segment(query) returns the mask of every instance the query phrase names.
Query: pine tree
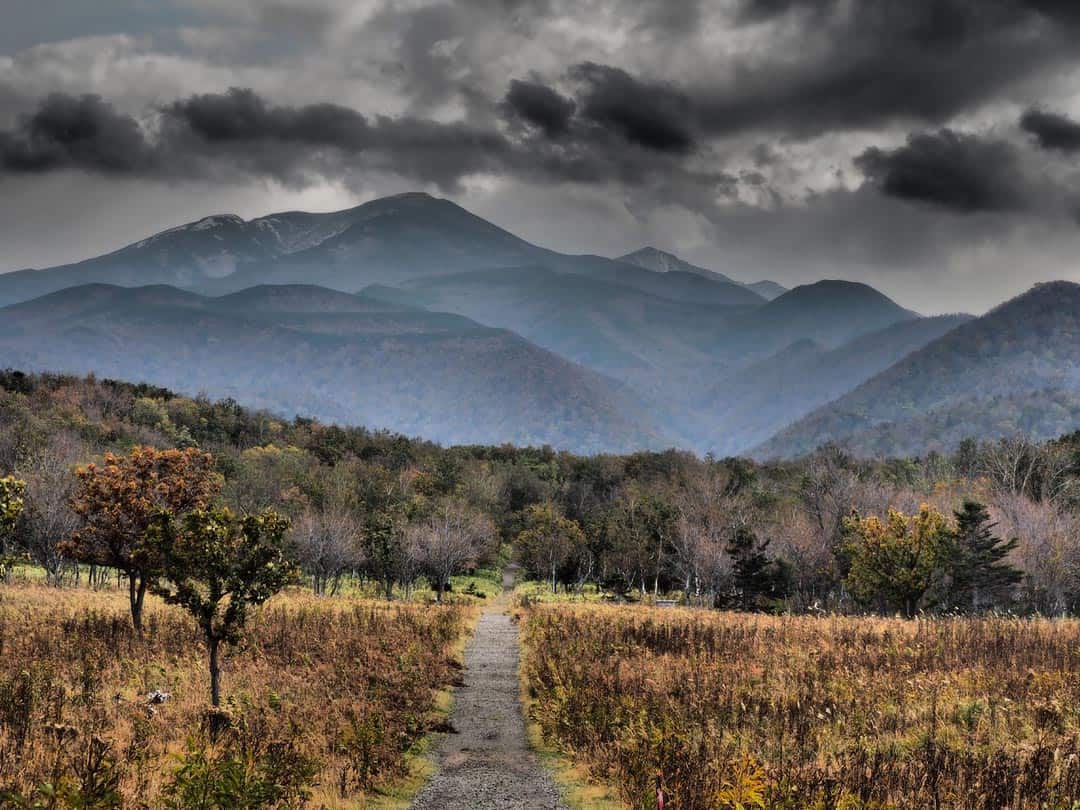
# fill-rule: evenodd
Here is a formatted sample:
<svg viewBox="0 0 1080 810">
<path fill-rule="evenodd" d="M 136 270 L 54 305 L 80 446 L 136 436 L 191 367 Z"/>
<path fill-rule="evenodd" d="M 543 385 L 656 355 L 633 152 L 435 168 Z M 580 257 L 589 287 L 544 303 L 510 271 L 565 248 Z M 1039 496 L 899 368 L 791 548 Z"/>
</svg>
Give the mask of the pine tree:
<svg viewBox="0 0 1080 810">
<path fill-rule="evenodd" d="M 761 608 L 764 600 L 782 598 L 788 594 L 786 578 L 780 567 L 767 556 L 768 540 L 760 541 L 750 527 L 739 527 L 726 547 L 733 564 L 733 582 L 735 593 L 734 605 L 743 610 L 755 610 Z"/>
<path fill-rule="evenodd" d="M 955 512 L 956 527 L 953 533 L 953 550 L 951 564 L 951 584 L 949 601 L 955 608 L 975 610 L 1006 600 L 1010 589 L 1021 581 L 1022 573 L 1004 560 L 1018 544 L 1016 538 L 1007 540 L 997 537 L 987 508 L 979 502 L 967 500 L 960 511 Z"/>
</svg>

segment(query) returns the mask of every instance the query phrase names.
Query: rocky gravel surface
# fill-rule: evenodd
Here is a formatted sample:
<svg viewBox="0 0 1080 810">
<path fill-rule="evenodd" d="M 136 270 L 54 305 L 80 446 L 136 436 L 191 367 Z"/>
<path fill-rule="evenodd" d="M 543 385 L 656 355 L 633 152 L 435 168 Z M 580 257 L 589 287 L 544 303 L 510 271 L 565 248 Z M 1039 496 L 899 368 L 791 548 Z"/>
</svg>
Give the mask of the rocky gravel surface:
<svg viewBox="0 0 1080 810">
<path fill-rule="evenodd" d="M 507 613 L 509 598 L 506 591 L 483 614 L 465 654 L 464 685 L 457 688 L 450 722 L 456 733 L 448 733 L 437 749 L 438 771 L 417 797 L 412 808 L 419 810 L 567 810 L 554 781 L 527 743 L 518 682 L 519 643 L 517 629 Z M 504 576 L 504 586 L 512 587 L 515 572 L 511 568 Z"/>
</svg>

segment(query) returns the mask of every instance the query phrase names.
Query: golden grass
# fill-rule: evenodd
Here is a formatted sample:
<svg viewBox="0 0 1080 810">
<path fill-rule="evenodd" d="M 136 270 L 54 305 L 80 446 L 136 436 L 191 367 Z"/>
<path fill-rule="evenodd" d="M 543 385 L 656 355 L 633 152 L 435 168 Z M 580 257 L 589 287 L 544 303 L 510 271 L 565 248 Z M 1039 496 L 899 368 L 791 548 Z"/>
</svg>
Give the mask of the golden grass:
<svg viewBox="0 0 1080 810">
<path fill-rule="evenodd" d="M 333 808 L 402 806 L 426 777 L 425 737 L 447 710 L 447 688 L 456 676 L 465 631 L 477 610 L 464 604 L 437 606 L 379 602 L 358 598 L 316 598 L 298 590 L 277 596 L 255 613 L 242 643 L 224 658 L 224 685 L 232 730 L 248 763 L 276 762 L 287 751 L 286 761 L 309 762 L 315 773 L 307 806 Z M 94 746 L 107 750 L 101 770 L 114 779 L 123 807 L 159 807 L 164 786 L 172 779 L 190 742 L 205 746 L 208 693 L 205 650 L 194 624 L 182 611 L 151 600 L 146 608 L 146 638 L 138 639 L 130 630 L 125 594 L 109 590 L 57 589 L 28 584 L 0 586 L 0 789 L 26 798 L 61 784 L 75 791 L 88 780 L 86 760 Z M 156 689 L 171 695 L 162 705 L 149 707 L 145 696 Z"/>
<path fill-rule="evenodd" d="M 653 807 L 657 774 L 661 774 L 671 809 L 688 810 L 742 807 L 795 808 L 1073 808 L 1080 791 L 1080 621 L 961 619 L 910 622 L 888 619 L 772 617 L 624 606 L 539 605 L 523 611 L 523 668 L 532 718 L 545 742 L 585 768 L 593 782 L 610 786 L 628 807 Z"/>
<path fill-rule="evenodd" d="M 531 718 L 535 709 L 535 702 L 530 696 L 523 668 L 519 672 L 521 683 L 521 698 L 526 717 L 526 732 L 529 745 L 539 756 L 542 763 L 554 776 L 561 795 L 570 810 L 621 810 L 625 806 L 611 787 L 591 781 L 587 765 L 575 762 L 560 751 L 558 747 L 545 738 L 542 726 Z"/>
</svg>

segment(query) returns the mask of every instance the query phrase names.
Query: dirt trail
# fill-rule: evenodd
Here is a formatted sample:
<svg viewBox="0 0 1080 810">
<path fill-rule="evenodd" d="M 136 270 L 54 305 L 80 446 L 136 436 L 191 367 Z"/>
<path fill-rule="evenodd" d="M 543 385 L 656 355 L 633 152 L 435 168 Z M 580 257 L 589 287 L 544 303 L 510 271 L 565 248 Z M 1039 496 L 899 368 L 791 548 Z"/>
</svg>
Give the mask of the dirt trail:
<svg viewBox="0 0 1080 810">
<path fill-rule="evenodd" d="M 565 810 L 556 785 L 527 744 L 519 690 L 518 670 L 519 648 L 517 629 L 506 613 L 517 567 L 511 566 L 503 575 L 504 593 L 486 608 L 465 653 L 464 685 L 457 689 L 451 721 L 458 733 L 446 735 L 438 750 L 438 771 L 412 804 L 415 810 Z"/>
</svg>

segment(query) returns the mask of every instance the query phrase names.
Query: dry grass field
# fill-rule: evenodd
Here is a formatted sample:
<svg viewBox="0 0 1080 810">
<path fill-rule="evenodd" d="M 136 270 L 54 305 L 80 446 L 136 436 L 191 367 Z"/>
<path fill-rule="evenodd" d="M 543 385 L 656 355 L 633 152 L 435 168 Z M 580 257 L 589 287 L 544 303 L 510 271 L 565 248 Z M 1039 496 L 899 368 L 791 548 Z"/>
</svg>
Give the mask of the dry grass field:
<svg viewBox="0 0 1080 810">
<path fill-rule="evenodd" d="M 548 743 L 587 768 L 590 778 L 614 789 L 628 808 L 654 808 L 658 778 L 671 809 L 766 808 L 861 810 L 872 808 L 1049 808 L 1063 810 L 1080 805 L 1080 621 L 1020 620 L 992 618 L 907 621 L 869 618 L 773 617 L 645 607 L 543 604 L 522 609 L 523 671 L 532 717 Z"/>
<path fill-rule="evenodd" d="M 208 679 L 203 641 L 188 614 L 155 601 L 148 606 L 144 639 L 131 631 L 125 594 L 9 583 L 0 589 L 0 807 L 62 808 L 369 807 L 388 803 L 382 793 L 409 777 L 410 753 L 439 720 L 441 691 L 457 678 L 456 654 L 475 610 L 465 605 L 390 604 L 350 597 L 318 599 L 296 591 L 277 596 L 256 612 L 242 642 L 224 660 L 225 729 L 211 746 L 208 737 Z M 170 695 L 163 703 L 147 699 L 155 691 Z"/>
</svg>

